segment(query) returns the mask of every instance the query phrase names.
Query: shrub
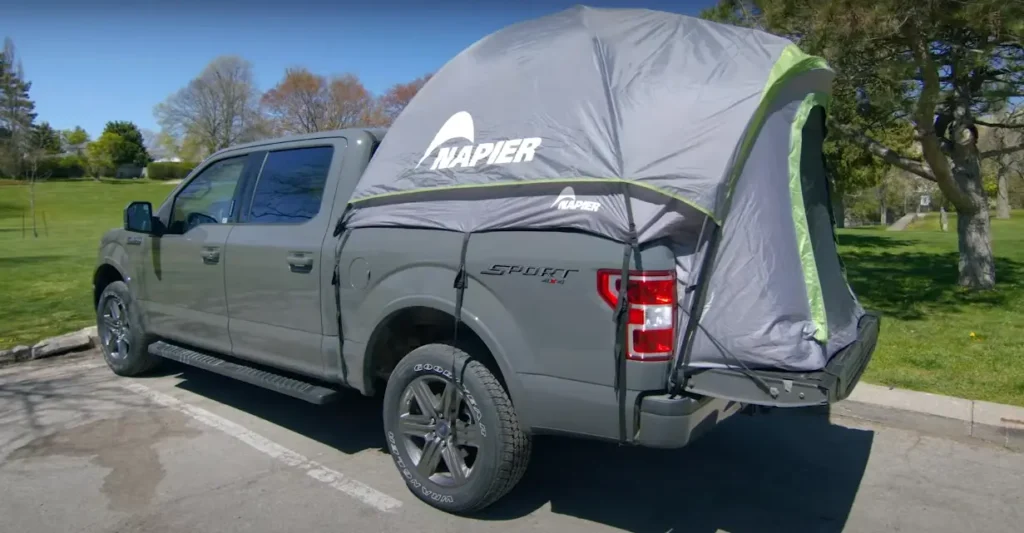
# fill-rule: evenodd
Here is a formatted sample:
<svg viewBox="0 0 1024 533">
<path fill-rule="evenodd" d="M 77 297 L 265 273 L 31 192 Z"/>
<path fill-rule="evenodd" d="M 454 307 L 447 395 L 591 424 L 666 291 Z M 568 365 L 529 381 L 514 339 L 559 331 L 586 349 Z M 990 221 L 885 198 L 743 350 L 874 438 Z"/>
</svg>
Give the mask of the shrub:
<svg viewBox="0 0 1024 533">
<path fill-rule="evenodd" d="M 38 162 L 36 173 L 39 177 L 57 179 L 80 178 L 86 175 L 87 165 L 85 158 L 77 155 L 66 155 L 62 156 L 52 156 L 41 158 Z"/>
<path fill-rule="evenodd" d="M 149 179 L 156 180 L 170 180 L 183 179 L 196 165 L 196 163 L 188 162 L 155 162 L 147 165 L 146 170 L 146 174 Z"/>
</svg>

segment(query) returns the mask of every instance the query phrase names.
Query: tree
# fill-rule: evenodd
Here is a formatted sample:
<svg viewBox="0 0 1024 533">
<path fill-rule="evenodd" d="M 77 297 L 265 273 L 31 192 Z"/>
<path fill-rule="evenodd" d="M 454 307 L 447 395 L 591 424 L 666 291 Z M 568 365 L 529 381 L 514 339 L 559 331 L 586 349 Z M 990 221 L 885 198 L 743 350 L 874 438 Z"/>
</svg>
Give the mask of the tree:
<svg viewBox="0 0 1024 533">
<path fill-rule="evenodd" d="M 80 155 L 84 146 L 91 140 L 87 132 L 79 126 L 75 126 L 74 128 L 62 131 L 61 135 L 63 143 L 66 147 L 66 149 Z"/>
<path fill-rule="evenodd" d="M 160 159 L 168 156 L 167 152 L 158 142 L 159 138 L 159 134 L 152 130 L 143 128 L 139 130 L 143 140 L 143 145 L 146 151 L 149 155 L 150 159 Z"/>
<path fill-rule="evenodd" d="M 1005 219 L 1011 218 L 1010 189 L 1011 177 L 1015 175 L 1024 176 L 1024 151 L 1005 152 L 1005 149 L 1024 143 L 1024 106 L 1017 106 L 1017 109 L 1007 109 L 999 113 L 993 118 L 996 123 L 1011 125 L 1005 128 L 994 128 L 983 126 L 979 129 L 979 146 L 984 151 L 995 151 L 1001 154 L 986 161 L 986 166 L 994 175 L 996 183 L 996 218 Z"/>
<path fill-rule="evenodd" d="M 34 129 L 29 135 L 24 156 L 24 172 L 25 178 L 28 183 L 30 217 L 33 237 L 38 239 L 37 219 L 35 211 L 36 204 L 35 199 L 36 185 L 49 177 L 49 173 L 42 170 L 40 163 L 43 158 L 54 153 L 59 153 L 60 149 L 59 135 L 45 122 Z"/>
<path fill-rule="evenodd" d="M 255 84 L 251 63 L 238 56 L 222 56 L 215 59 L 193 80 L 155 107 L 154 114 L 163 129 L 178 139 L 193 138 L 209 153 L 243 142 L 254 140 L 266 134 L 266 128 L 259 107 L 259 94 Z"/>
<path fill-rule="evenodd" d="M 389 88 L 379 99 L 377 103 L 378 109 L 374 110 L 372 114 L 374 125 L 386 126 L 391 124 L 431 78 L 433 74 L 427 74 L 409 82 L 396 84 Z"/>
<path fill-rule="evenodd" d="M 134 123 L 127 121 L 111 121 L 106 123 L 103 134 L 113 134 L 118 138 L 118 142 L 104 144 L 105 149 L 112 150 L 109 154 L 113 166 L 118 167 L 122 165 L 145 166 L 151 160 L 145 146 L 144 137 L 139 129 Z"/>
<path fill-rule="evenodd" d="M 845 139 L 847 146 L 855 146 L 882 161 L 936 183 L 958 214 L 959 284 L 975 290 L 991 289 L 995 283 L 995 269 L 991 243 L 989 214 L 981 170 L 981 160 L 1023 150 L 1021 145 L 982 152 L 978 146 L 978 125 L 1002 128 L 1013 126 L 980 120 L 1014 98 L 1024 96 L 1024 5 L 1000 0 L 925 0 L 915 3 L 893 0 L 865 2 L 858 0 L 723 0 L 705 15 L 721 20 L 728 18 L 791 38 L 811 53 L 824 56 L 837 71 L 835 102 L 836 115 L 830 121 L 830 130 Z M 920 156 L 911 155 L 894 140 L 908 140 L 920 147 Z M 909 132 L 913 138 L 906 139 L 901 132 Z"/>
<path fill-rule="evenodd" d="M 24 79 L 24 71 L 19 60 L 17 60 L 13 41 L 6 37 L 3 50 L 0 54 L 0 128 L 3 134 L 0 140 L 0 165 L 9 175 L 18 176 L 24 171 L 23 164 L 29 147 L 30 135 L 36 116 L 34 103 L 28 95 L 32 84 Z"/>
<path fill-rule="evenodd" d="M 95 178 L 113 175 L 116 170 L 115 154 L 121 154 L 129 151 L 127 144 L 121 136 L 112 131 L 105 131 L 96 141 L 89 143 L 86 149 L 86 155 L 89 173 Z"/>
<path fill-rule="evenodd" d="M 51 127 L 49 123 L 45 121 L 37 125 L 33 126 L 30 132 L 30 147 L 43 155 L 53 155 L 58 154 L 62 151 L 61 136 L 57 131 Z"/>
<path fill-rule="evenodd" d="M 274 87 L 264 94 L 261 101 L 268 111 L 275 130 L 281 133 L 308 133 L 349 127 L 362 124 L 372 103 L 370 94 L 354 74 L 346 74 L 329 79 L 315 74 L 302 67 L 286 69 L 284 78 Z"/>
</svg>

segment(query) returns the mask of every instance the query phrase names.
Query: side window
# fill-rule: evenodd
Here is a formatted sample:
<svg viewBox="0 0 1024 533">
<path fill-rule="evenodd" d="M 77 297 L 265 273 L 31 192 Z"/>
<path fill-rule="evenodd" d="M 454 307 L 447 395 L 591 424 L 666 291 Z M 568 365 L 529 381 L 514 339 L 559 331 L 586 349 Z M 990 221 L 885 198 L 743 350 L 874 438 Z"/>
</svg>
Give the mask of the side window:
<svg viewBox="0 0 1024 533">
<path fill-rule="evenodd" d="M 239 156 L 218 161 L 205 169 L 178 193 L 174 201 L 168 232 L 172 234 L 183 234 L 194 227 L 204 224 L 222 224 L 227 222 L 231 216 L 235 191 L 245 165 L 246 156 Z"/>
<path fill-rule="evenodd" d="M 261 173 L 257 181 L 251 204 L 248 222 L 270 224 L 291 224 L 302 223 L 316 216 L 320 210 L 325 185 L 334 150 L 332 146 L 273 151 L 268 154 Z"/>
</svg>

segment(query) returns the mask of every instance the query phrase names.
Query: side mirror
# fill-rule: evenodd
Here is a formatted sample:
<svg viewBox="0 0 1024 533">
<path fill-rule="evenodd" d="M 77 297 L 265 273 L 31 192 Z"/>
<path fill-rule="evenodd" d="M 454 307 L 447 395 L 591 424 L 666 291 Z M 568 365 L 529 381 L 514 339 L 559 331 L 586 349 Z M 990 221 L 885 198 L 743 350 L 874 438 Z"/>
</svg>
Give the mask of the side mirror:
<svg viewBox="0 0 1024 533">
<path fill-rule="evenodd" d="M 124 230 L 131 232 L 149 234 L 154 233 L 153 228 L 152 203 L 143 201 L 136 201 L 128 205 L 124 211 Z"/>
</svg>

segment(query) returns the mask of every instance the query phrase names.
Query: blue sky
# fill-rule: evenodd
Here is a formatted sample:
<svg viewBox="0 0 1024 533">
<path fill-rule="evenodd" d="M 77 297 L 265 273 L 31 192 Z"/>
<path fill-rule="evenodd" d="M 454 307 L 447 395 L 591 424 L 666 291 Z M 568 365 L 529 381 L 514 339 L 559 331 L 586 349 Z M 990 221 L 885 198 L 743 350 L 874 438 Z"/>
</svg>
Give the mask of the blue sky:
<svg viewBox="0 0 1024 533">
<path fill-rule="evenodd" d="M 302 65 L 321 75 L 356 73 L 369 90 L 379 94 L 395 83 L 407 81 L 432 71 L 478 39 L 509 24 L 568 8 L 582 2 L 566 0 L 365 0 L 361 2 L 318 0 L 141 0 L 134 2 L 122 0 L 0 0 L 0 36 L 12 37 L 32 88 L 30 96 L 35 100 L 40 121 L 47 121 L 58 130 L 81 125 L 95 138 L 108 120 L 131 120 L 142 128 L 158 130 L 152 111 L 154 106 L 195 77 L 210 60 L 221 54 L 237 54 L 252 62 L 260 90 L 271 88 L 283 75 L 285 67 Z M 716 0 L 591 0 L 586 6 L 645 7 L 694 15 Z"/>
</svg>

